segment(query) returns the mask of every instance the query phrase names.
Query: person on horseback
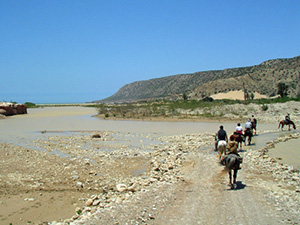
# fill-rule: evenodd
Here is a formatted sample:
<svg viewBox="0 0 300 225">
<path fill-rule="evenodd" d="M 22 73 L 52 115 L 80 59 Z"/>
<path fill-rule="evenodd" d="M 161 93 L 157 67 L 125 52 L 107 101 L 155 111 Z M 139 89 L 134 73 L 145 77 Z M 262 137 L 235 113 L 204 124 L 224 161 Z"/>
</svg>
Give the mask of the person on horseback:
<svg viewBox="0 0 300 225">
<path fill-rule="evenodd" d="M 238 134 L 242 135 L 243 133 L 243 129 L 240 123 L 238 123 L 236 127 L 235 133 L 236 132 Z"/>
<path fill-rule="evenodd" d="M 284 120 L 285 124 L 289 124 L 291 120 L 290 118 L 290 114 L 288 113 L 285 117 L 285 122 Z"/>
<path fill-rule="evenodd" d="M 238 153 L 237 148 L 238 150 L 238 142 L 235 141 L 234 136 L 230 136 L 229 140 L 230 138 L 230 140 L 227 145 L 226 149 L 228 150 L 228 154 L 234 154 L 238 156 L 240 156 Z"/>
<path fill-rule="evenodd" d="M 245 129 L 247 130 L 251 130 L 252 126 L 251 121 L 249 118 L 245 125 Z"/>
<path fill-rule="evenodd" d="M 256 135 L 256 131 L 257 121 L 255 117 L 253 116 L 255 115 L 252 115 L 252 119 L 251 122 L 253 131 L 255 131 L 255 134 L 253 135 Z"/>
<path fill-rule="evenodd" d="M 239 155 L 237 150 L 238 146 L 238 143 L 235 141 L 233 136 L 230 136 L 230 140 L 227 145 L 227 147 L 226 147 L 228 151 L 226 155 L 228 155 L 225 157 L 232 157 L 232 155 L 236 155 L 233 157 L 237 156 L 239 160 L 237 168 L 238 170 L 241 169 L 240 164 L 241 160 L 241 156 Z"/>
<path fill-rule="evenodd" d="M 223 125 L 221 125 L 219 131 L 216 133 L 215 138 L 216 142 L 215 140 L 215 151 L 217 151 L 218 142 L 221 140 L 223 140 L 227 142 L 228 140 L 227 134 L 225 130 L 224 129 Z"/>
<path fill-rule="evenodd" d="M 244 134 L 245 138 L 245 143 L 246 141 L 247 136 L 248 138 L 248 145 L 252 144 L 251 143 L 251 139 L 253 135 L 252 132 L 252 124 L 250 119 L 249 118 L 245 125 L 245 130 Z"/>
</svg>

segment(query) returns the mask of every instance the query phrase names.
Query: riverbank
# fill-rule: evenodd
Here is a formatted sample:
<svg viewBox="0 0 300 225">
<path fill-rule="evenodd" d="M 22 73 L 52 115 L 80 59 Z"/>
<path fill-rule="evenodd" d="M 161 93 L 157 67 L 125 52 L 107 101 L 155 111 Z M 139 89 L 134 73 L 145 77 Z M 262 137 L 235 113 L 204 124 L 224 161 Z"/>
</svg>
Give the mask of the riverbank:
<svg viewBox="0 0 300 225">
<path fill-rule="evenodd" d="M 104 106 L 98 109 L 98 118 L 113 120 L 128 120 L 151 121 L 170 121 L 172 122 L 185 121 L 204 122 L 202 121 L 235 122 L 239 122 L 243 123 L 253 116 L 255 116 L 259 123 L 278 123 L 285 118 L 285 114 L 289 113 L 292 119 L 296 124 L 300 124 L 300 102 L 296 101 L 291 101 L 283 103 L 261 104 L 256 104 L 252 103 L 248 104 L 217 104 L 212 106 L 208 103 L 205 105 L 200 107 L 194 106 L 188 106 L 191 107 L 187 109 L 179 108 L 170 108 L 169 104 L 156 105 L 146 104 L 148 105 L 138 104 L 134 105 Z"/>
</svg>

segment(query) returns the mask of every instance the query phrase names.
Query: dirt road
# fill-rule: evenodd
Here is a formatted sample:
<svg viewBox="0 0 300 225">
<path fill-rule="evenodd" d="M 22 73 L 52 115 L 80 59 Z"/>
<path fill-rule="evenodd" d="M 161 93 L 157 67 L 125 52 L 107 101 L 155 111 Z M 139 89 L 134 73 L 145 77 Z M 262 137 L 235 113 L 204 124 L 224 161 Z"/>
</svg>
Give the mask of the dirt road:
<svg viewBox="0 0 300 225">
<path fill-rule="evenodd" d="M 182 224 L 265 224 L 300 224 L 299 202 L 299 190 L 291 190 L 290 196 L 282 194 L 291 187 L 285 186 L 262 169 L 250 162 L 245 161 L 242 166 L 242 170 L 239 171 L 237 181 L 237 188 L 233 190 L 228 186 L 228 175 L 220 173 L 224 168 L 217 163 L 216 153 L 209 149 L 196 151 L 187 155 L 181 169 L 183 178 L 181 182 L 177 183 L 165 183 L 160 186 L 156 186 L 142 192 L 137 193 L 131 200 L 107 210 L 103 210 L 84 220 L 84 223 L 76 222 L 73 224 L 96 224 L 100 221 L 104 224 Z M 289 202 L 293 197 L 298 198 L 293 206 Z"/>
<path fill-rule="evenodd" d="M 185 172 L 187 181 L 186 185 L 181 186 L 177 188 L 173 199 L 165 211 L 156 218 L 155 224 L 277 224 L 286 219 L 277 214 L 277 210 L 265 197 L 265 190 L 258 180 L 267 180 L 265 176 L 247 168 L 247 163 L 243 164 L 243 169 L 239 171 L 237 189 L 233 190 L 227 185 L 228 181 L 228 175 L 223 176 L 220 172 L 223 168 L 216 163 L 216 158 L 207 152 L 202 156 L 195 159 L 195 163 L 191 163 L 192 166 L 187 167 Z"/>
</svg>

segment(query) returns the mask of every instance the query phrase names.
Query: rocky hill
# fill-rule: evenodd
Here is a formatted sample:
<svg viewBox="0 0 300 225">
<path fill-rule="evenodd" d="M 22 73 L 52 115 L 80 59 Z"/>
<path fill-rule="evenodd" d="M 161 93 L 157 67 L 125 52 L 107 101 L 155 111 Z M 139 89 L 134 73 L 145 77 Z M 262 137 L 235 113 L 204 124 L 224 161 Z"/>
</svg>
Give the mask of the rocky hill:
<svg viewBox="0 0 300 225">
<path fill-rule="evenodd" d="M 269 60 L 257 65 L 246 67 L 198 72 L 190 74 L 183 74 L 170 76 L 142 81 L 138 81 L 125 85 L 121 88 L 113 95 L 105 99 L 93 102 L 111 103 L 112 102 L 133 102 L 142 100 L 167 99 L 180 99 L 184 93 L 192 99 L 200 99 L 214 94 L 237 90 L 244 90 L 250 93 L 256 92 L 270 97 L 276 95 L 278 83 L 282 82 L 289 86 L 288 91 L 288 95 L 291 97 L 295 97 L 300 95 L 300 87 L 299 83 L 300 79 L 300 56 L 292 58 Z"/>
</svg>

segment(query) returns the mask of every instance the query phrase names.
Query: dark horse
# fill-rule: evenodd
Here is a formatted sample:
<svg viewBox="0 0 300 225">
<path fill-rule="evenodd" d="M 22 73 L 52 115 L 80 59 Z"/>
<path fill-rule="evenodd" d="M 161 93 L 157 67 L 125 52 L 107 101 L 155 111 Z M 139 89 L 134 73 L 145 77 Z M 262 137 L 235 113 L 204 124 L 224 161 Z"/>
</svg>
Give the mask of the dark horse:
<svg viewBox="0 0 300 225">
<path fill-rule="evenodd" d="M 220 163 L 225 166 L 223 172 L 228 172 L 229 176 L 229 185 L 231 186 L 231 190 L 232 189 L 236 188 L 236 181 L 238 169 L 240 169 L 240 163 L 242 163 L 242 158 L 234 154 L 229 154 L 221 158 L 221 160 Z M 233 171 L 233 183 L 232 180 L 232 169 Z"/>
<path fill-rule="evenodd" d="M 279 124 L 278 128 L 282 127 L 281 128 L 282 131 L 284 126 L 284 125 L 288 125 L 288 130 L 290 130 L 290 126 L 292 125 L 294 130 L 295 128 L 296 130 L 296 127 L 293 121 L 289 121 L 283 120 L 279 122 Z"/>
<path fill-rule="evenodd" d="M 251 145 L 251 142 L 253 134 L 251 130 L 251 129 L 247 128 L 244 132 L 245 141 L 244 139 L 244 141 L 246 146 L 246 140 L 248 136 L 248 145 Z"/>
<path fill-rule="evenodd" d="M 233 140 L 237 142 L 239 147 L 240 147 L 241 150 L 242 148 L 242 142 L 245 142 L 245 138 L 244 135 L 240 134 L 236 132 L 235 132 L 230 136 L 230 140 L 232 136 L 233 138 Z"/>
</svg>

